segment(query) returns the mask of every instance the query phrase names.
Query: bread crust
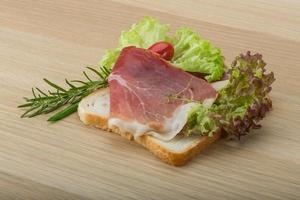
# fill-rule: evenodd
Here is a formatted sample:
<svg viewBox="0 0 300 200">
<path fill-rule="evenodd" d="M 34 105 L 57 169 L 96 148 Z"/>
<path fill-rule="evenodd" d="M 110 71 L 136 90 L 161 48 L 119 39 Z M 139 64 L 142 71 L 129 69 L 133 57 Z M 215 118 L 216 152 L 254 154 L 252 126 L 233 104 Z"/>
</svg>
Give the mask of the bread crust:
<svg viewBox="0 0 300 200">
<path fill-rule="evenodd" d="M 101 129 L 109 132 L 116 133 L 129 140 L 135 141 L 143 146 L 160 159 L 165 162 L 171 165 L 177 166 L 181 166 L 183 165 L 212 143 L 218 139 L 219 139 L 221 134 L 220 131 L 215 133 L 212 137 L 202 136 L 204 137 L 199 137 L 199 139 L 188 148 L 181 152 L 172 151 L 166 148 L 162 145 L 157 142 L 157 140 L 150 136 L 145 135 L 138 138 L 134 140 L 133 134 L 126 132 L 125 133 L 119 130 L 119 128 L 115 126 L 111 128 L 108 127 L 108 118 L 91 113 L 85 112 L 85 110 L 79 107 L 78 112 L 80 119 L 87 125 L 91 125 Z M 91 94 L 94 95 L 96 94 Z"/>
<path fill-rule="evenodd" d="M 185 164 L 208 146 L 215 141 L 220 138 L 221 133 L 215 133 L 213 137 L 209 137 L 205 136 L 200 138 L 199 140 L 184 151 L 180 152 L 174 152 L 167 149 L 160 145 L 159 143 L 155 142 L 152 137 L 147 136 L 143 136 L 136 141 L 145 147 L 156 156 L 165 162 L 171 165 L 177 166 L 181 166 Z"/>
</svg>

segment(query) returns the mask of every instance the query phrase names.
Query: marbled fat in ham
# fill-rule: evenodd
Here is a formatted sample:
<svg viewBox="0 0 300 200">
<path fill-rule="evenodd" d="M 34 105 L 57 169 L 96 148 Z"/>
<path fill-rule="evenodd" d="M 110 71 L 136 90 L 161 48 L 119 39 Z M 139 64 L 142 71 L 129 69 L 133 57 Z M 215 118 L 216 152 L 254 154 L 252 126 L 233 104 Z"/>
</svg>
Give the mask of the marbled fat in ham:
<svg viewBox="0 0 300 200">
<path fill-rule="evenodd" d="M 164 121 L 171 117 L 176 109 L 180 106 L 187 103 L 189 100 L 202 102 L 206 99 L 214 99 L 217 93 L 211 85 L 204 80 L 190 74 L 180 69 L 175 67 L 149 50 L 133 47 L 125 47 L 122 51 L 114 66 L 111 74 L 109 78 L 110 100 L 110 118 L 116 118 L 130 122 L 136 122 L 149 125 L 154 130 L 159 131 L 164 129 Z"/>
</svg>

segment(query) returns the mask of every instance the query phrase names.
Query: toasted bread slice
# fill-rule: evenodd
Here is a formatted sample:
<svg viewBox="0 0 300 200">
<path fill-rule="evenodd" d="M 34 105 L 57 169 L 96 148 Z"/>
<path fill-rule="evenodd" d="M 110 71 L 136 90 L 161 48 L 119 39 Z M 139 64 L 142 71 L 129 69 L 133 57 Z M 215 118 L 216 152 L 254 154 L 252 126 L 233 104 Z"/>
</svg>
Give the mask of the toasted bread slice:
<svg viewBox="0 0 300 200">
<path fill-rule="evenodd" d="M 169 164 L 177 166 L 183 165 L 189 160 L 197 154 L 219 138 L 221 134 L 216 132 L 213 137 L 195 136 L 191 136 L 187 137 L 182 134 L 178 134 L 175 138 L 169 141 L 163 141 L 153 137 L 145 135 L 135 139 L 134 138 L 132 133 L 122 132 L 116 127 L 108 128 L 109 108 L 109 90 L 105 88 L 106 89 L 101 89 L 84 98 L 80 103 L 78 109 L 78 113 L 81 120 L 84 124 L 88 125 L 92 125 L 97 127 L 103 130 L 112 132 L 117 133 L 126 138 L 130 140 L 134 140 L 138 143 L 142 145 L 159 158 Z"/>
</svg>

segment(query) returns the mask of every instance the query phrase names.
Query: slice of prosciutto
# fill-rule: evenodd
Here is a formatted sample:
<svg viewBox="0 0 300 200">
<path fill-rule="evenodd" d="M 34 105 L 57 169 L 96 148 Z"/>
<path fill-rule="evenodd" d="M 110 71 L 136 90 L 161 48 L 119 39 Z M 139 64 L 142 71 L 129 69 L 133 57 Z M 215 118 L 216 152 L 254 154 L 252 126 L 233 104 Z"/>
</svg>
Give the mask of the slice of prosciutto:
<svg viewBox="0 0 300 200">
<path fill-rule="evenodd" d="M 110 101 L 110 112 L 109 127 L 117 126 L 121 132 L 129 132 L 133 134 L 136 139 L 139 136 L 147 134 L 165 140 L 169 140 L 176 136 L 182 129 L 187 121 L 188 113 L 195 104 L 195 102 L 212 103 L 218 94 L 213 87 L 204 80 L 185 72 L 182 70 L 173 66 L 158 55 L 150 50 L 133 47 L 125 47 L 122 51 L 114 66 L 111 74 L 109 77 Z"/>
</svg>

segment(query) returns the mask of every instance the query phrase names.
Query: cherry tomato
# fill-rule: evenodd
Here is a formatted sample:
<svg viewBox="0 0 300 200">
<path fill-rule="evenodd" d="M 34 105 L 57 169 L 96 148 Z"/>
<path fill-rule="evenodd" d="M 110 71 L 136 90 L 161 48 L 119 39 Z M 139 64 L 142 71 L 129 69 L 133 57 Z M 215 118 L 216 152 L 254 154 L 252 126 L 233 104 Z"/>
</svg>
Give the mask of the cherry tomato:
<svg viewBox="0 0 300 200">
<path fill-rule="evenodd" d="M 167 42 L 165 42 L 161 41 L 163 42 L 158 42 L 149 47 L 148 49 L 158 54 L 163 58 L 166 60 L 170 61 L 174 55 L 174 50 L 173 45 Z"/>
</svg>

